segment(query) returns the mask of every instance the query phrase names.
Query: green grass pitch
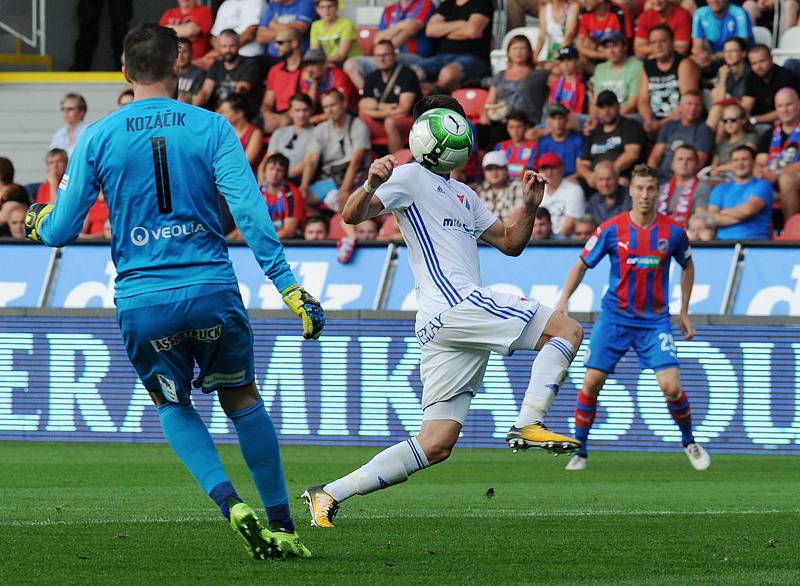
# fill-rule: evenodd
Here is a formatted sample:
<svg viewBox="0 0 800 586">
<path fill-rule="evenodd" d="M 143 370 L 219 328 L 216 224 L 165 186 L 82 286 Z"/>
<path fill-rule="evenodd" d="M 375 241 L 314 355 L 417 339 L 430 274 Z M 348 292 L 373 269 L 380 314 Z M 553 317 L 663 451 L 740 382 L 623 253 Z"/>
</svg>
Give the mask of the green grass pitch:
<svg viewBox="0 0 800 586">
<path fill-rule="evenodd" d="M 712 469 L 702 474 L 692 470 L 683 453 L 595 452 L 585 473 L 563 471 L 566 460 L 541 453 L 513 453 L 505 450 L 457 450 L 449 462 L 418 474 L 403 485 L 365 497 L 355 497 L 343 505 L 332 531 L 308 527 L 308 514 L 298 496 L 307 485 L 339 476 L 366 461 L 378 448 L 289 446 L 282 449 L 296 521 L 315 558 L 305 561 L 250 561 L 239 542 L 166 445 L 1 443 L 0 448 L 0 584 L 386 584 L 800 584 L 800 459 L 791 456 L 713 455 Z M 221 455 L 240 492 L 253 505 L 259 502 L 236 446 L 223 446 Z"/>
</svg>

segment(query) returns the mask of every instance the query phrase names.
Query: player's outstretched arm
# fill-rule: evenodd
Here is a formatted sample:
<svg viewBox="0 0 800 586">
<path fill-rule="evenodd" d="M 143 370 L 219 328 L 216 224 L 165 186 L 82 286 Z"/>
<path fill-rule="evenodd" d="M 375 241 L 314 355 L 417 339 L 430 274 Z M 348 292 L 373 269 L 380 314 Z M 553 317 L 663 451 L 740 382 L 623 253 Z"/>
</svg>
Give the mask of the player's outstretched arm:
<svg viewBox="0 0 800 586">
<path fill-rule="evenodd" d="M 568 303 L 569 299 L 582 281 L 588 267 L 584 264 L 583 260 L 579 260 L 572 268 L 568 274 L 562 291 L 559 299 L 556 305 L 555 309 L 565 315 L 568 315 Z"/>
<path fill-rule="evenodd" d="M 498 220 L 482 233 L 480 238 L 505 254 L 511 256 L 519 256 L 530 241 L 536 211 L 541 203 L 543 198 L 547 180 L 537 172 L 529 170 L 523 176 L 523 202 L 522 206 L 513 210 L 508 222 Z"/>
<path fill-rule="evenodd" d="M 685 263 L 682 270 L 680 283 L 681 289 L 681 307 L 679 319 L 681 330 L 686 340 L 691 340 L 694 336 L 696 332 L 689 314 L 689 307 L 694 281 L 694 268 L 693 261 L 690 257 Z"/>
<path fill-rule="evenodd" d="M 384 208 L 383 204 L 379 198 L 373 196 L 374 192 L 391 177 L 396 161 L 395 157 L 391 154 L 371 162 L 368 177 L 363 186 L 358 189 L 350 195 L 342 211 L 342 217 L 347 224 L 354 225 L 378 215 Z"/>
</svg>

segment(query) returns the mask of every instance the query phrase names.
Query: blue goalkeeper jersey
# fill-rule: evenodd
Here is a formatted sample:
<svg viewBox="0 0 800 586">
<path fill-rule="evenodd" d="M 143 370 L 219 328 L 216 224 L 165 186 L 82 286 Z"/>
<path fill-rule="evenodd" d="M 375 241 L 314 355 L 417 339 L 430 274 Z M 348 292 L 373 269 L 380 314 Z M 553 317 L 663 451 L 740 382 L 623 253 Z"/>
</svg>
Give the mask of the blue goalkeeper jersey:
<svg viewBox="0 0 800 586">
<path fill-rule="evenodd" d="M 152 98 L 136 101 L 95 123 L 84 132 L 70 160 L 58 192 L 55 209 L 41 224 L 40 235 L 48 246 L 63 246 L 78 237 L 88 211 L 102 190 L 109 209 L 112 234 L 111 255 L 117 270 L 115 297 L 120 298 L 196 284 L 236 284 L 237 280 L 228 256 L 217 197 L 218 190 L 225 198 L 236 223 L 265 273 L 280 291 L 296 283 L 239 140 L 230 124 L 217 114 L 167 98 Z"/>
</svg>

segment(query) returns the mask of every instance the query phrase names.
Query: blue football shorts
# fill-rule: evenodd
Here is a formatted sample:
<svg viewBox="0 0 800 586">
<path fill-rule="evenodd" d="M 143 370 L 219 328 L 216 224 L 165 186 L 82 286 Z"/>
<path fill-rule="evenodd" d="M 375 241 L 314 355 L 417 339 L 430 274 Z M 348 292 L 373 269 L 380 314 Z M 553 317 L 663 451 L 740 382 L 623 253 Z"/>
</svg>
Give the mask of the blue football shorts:
<svg viewBox="0 0 800 586">
<path fill-rule="evenodd" d="M 669 322 L 652 328 L 640 328 L 622 325 L 609 321 L 601 314 L 593 330 L 587 354 L 584 361 L 585 367 L 595 369 L 610 374 L 614 373 L 617 363 L 632 346 L 637 354 L 641 368 L 658 371 L 679 366 L 677 352 Z"/>
<path fill-rule="evenodd" d="M 238 288 L 230 285 L 211 285 L 207 284 L 145 294 L 118 300 L 117 319 L 128 357 L 147 390 L 161 390 L 168 401 L 188 405 L 192 388 L 201 388 L 206 393 L 222 388 L 246 386 L 254 380 L 253 334 Z M 195 363 L 200 370 L 194 381 Z"/>
</svg>

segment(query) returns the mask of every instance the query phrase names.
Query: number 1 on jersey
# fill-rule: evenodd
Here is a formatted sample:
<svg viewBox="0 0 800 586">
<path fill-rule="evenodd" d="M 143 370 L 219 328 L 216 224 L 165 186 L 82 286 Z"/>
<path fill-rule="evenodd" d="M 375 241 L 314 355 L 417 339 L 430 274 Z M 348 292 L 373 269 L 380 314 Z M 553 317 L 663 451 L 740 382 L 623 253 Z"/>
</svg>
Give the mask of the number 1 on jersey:
<svg viewBox="0 0 800 586">
<path fill-rule="evenodd" d="M 152 137 L 151 141 L 153 156 L 155 180 L 156 184 L 159 212 L 163 214 L 172 212 L 172 206 L 168 167 L 166 149 L 166 139 L 163 137 Z"/>
</svg>

